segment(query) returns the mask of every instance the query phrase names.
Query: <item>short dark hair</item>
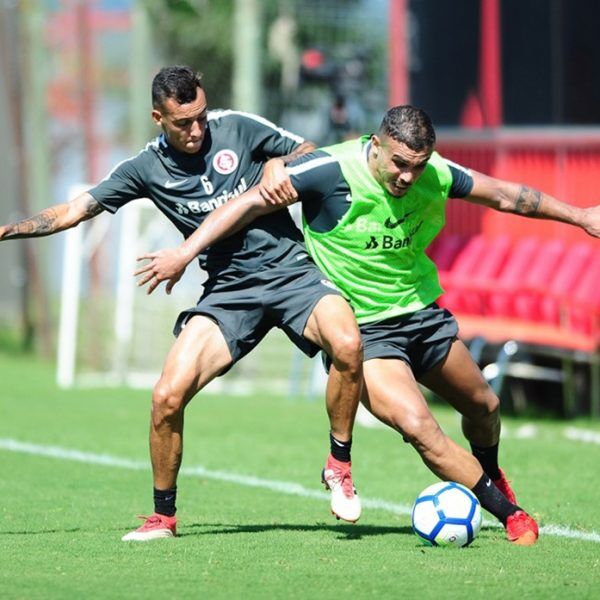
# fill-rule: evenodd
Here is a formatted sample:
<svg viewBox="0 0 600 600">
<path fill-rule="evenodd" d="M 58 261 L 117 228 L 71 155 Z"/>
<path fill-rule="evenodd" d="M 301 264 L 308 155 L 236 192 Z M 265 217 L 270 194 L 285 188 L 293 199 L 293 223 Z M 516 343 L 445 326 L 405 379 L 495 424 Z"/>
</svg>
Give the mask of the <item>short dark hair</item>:
<svg viewBox="0 0 600 600">
<path fill-rule="evenodd" d="M 388 135 L 396 141 L 404 143 L 413 151 L 420 151 L 431 148 L 435 145 L 436 137 L 434 127 L 430 117 L 426 112 L 421 109 L 408 105 L 402 105 L 390 108 L 385 115 L 380 126 L 380 133 Z"/>
<path fill-rule="evenodd" d="M 154 109 L 160 109 L 168 98 L 173 98 L 180 104 L 190 103 L 196 99 L 197 91 L 198 87 L 202 88 L 201 74 L 196 72 L 188 66 L 178 65 L 163 67 L 154 78 L 152 84 L 152 102 Z"/>
</svg>

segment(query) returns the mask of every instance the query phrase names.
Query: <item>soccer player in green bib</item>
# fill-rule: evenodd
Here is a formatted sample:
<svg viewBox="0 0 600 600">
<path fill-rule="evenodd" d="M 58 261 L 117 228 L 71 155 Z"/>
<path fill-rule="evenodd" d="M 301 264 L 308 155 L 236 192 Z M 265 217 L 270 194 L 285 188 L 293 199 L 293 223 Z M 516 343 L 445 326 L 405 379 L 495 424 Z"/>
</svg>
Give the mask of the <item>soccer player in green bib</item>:
<svg viewBox="0 0 600 600">
<path fill-rule="evenodd" d="M 441 479 L 456 481 L 472 489 L 483 507 L 504 523 L 509 541 L 521 545 L 531 545 L 538 539 L 538 527 L 534 519 L 518 505 L 515 495 L 497 461 L 500 430 L 499 399 L 485 380 L 465 345 L 458 338 L 458 326 L 452 314 L 435 304 L 442 292 L 436 267 L 424 252 L 444 226 L 446 200 L 453 196 L 503 211 L 530 217 L 556 220 L 578 226 L 600 238 L 600 206 L 582 210 L 561 202 L 541 192 L 514 183 L 498 180 L 453 164 L 435 152 L 435 130 L 426 112 L 411 106 L 398 106 L 387 111 L 378 133 L 312 152 L 289 164 L 288 172 L 302 204 L 305 243 L 316 264 L 349 300 L 354 309 L 363 340 L 365 389 L 362 402 L 377 418 L 399 432 L 415 448 L 427 466 Z M 146 279 L 177 281 L 188 263 L 205 248 L 259 216 L 280 208 L 279 203 L 254 189 L 213 212 L 181 247 L 147 255 Z M 462 416 L 463 431 L 472 448 L 472 455 L 444 434 L 429 409 L 418 382 L 448 401 Z"/>
</svg>

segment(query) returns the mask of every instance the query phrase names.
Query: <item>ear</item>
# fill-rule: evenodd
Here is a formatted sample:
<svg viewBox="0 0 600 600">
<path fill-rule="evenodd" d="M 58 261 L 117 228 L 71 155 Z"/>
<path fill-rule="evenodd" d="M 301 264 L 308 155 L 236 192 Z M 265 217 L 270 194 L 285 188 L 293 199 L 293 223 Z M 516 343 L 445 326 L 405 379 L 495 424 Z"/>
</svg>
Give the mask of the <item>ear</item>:
<svg viewBox="0 0 600 600">
<path fill-rule="evenodd" d="M 373 156 L 373 158 L 377 158 L 379 149 L 381 146 L 381 141 L 379 137 L 375 134 L 374 133 L 371 137 L 371 152 Z"/>
<path fill-rule="evenodd" d="M 152 118 L 156 125 L 160 127 L 162 126 L 162 114 L 157 109 L 153 109 L 151 113 Z"/>
</svg>

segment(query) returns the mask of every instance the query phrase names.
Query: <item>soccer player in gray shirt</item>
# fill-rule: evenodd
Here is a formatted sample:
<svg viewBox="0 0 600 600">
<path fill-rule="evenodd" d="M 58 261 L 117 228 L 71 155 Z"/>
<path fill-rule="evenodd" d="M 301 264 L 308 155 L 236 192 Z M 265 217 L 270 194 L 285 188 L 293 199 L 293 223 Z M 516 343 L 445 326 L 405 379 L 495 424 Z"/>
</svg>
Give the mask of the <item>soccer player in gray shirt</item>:
<svg viewBox="0 0 600 600">
<path fill-rule="evenodd" d="M 327 392 L 326 404 L 330 422 L 330 453 L 322 473 L 322 481 L 331 492 L 331 510 L 337 517 L 354 523 L 362 510 L 352 482 L 350 455 L 352 428 L 362 384 L 362 347 L 359 331 L 350 306 L 308 258 L 301 235 L 286 210 L 264 216 L 226 240 L 215 244 L 200 256 L 200 265 L 209 275 L 197 305 L 179 315 L 175 328 L 177 339 L 168 354 L 160 378 L 153 391 L 150 436 L 150 449 L 153 472 L 155 512 L 141 526 L 123 537 L 124 541 L 140 541 L 173 536 L 176 532 L 176 483 L 182 457 L 184 408 L 198 391 L 251 351 L 273 327 L 280 327 L 300 349 L 310 356 L 323 349 L 333 361 Z M 36 216 L 0 227 L 0 240 L 45 236 L 76 226 L 106 210 L 113 213 L 130 201 L 147 196 L 187 239 L 213 210 L 257 184 L 266 198 L 283 199 L 296 194 L 279 162 L 262 174 L 265 161 L 280 156 L 286 164 L 314 146 L 256 115 L 228 110 L 209 111 L 200 76 L 188 67 L 175 66 L 162 69 L 152 82 L 152 117 L 163 133 L 144 148 L 139 154 L 118 164 L 104 181 L 71 202 L 49 207 Z M 147 282 L 152 290 L 159 282 L 155 280 Z"/>
</svg>

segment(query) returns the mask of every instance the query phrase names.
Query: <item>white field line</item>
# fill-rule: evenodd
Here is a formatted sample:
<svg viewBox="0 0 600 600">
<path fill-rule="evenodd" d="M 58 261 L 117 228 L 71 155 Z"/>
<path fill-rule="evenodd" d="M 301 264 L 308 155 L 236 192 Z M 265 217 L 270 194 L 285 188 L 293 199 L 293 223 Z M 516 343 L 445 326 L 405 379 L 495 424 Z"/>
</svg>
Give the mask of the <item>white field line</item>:
<svg viewBox="0 0 600 600">
<path fill-rule="evenodd" d="M 600 444 L 600 433 L 595 431 L 576 428 L 574 427 L 569 427 L 564 430 L 564 436 L 568 439 L 585 443 Z"/>
<path fill-rule="evenodd" d="M 142 461 L 136 461 L 103 454 L 97 454 L 53 446 L 40 445 L 9 439 L 0 438 L 0 450 L 95 465 L 141 471 L 145 471 L 151 469 L 149 463 Z M 264 479 L 258 477 L 242 475 L 230 472 L 209 470 L 201 466 L 183 467 L 180 471 L 181 475 L 217 480 L 244 486 L 261 488 L 285 494 L 327 501 L 331 498 L 328 493 L 307 488 L 299 484 L 288 482 Z M 583 532 L 556 525 L 547 525 L 540 528 L 542 534 L 600 543 L 600 534 L 593 532 Z M 364 508 L 381 510 L 400 515 L 410 515 L 411 510 L 410 506 L 373 498 L 360 497 Z M 486 520 L 483 524 L 493 527 L 499 526 L 494 522 L 490 522 Z"/>
</svg>

